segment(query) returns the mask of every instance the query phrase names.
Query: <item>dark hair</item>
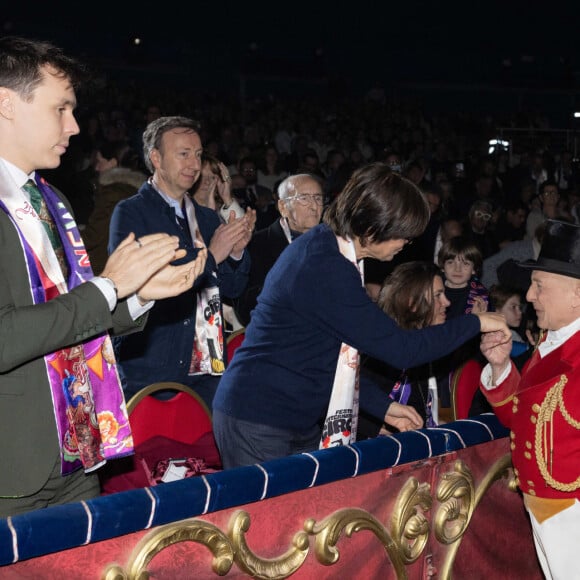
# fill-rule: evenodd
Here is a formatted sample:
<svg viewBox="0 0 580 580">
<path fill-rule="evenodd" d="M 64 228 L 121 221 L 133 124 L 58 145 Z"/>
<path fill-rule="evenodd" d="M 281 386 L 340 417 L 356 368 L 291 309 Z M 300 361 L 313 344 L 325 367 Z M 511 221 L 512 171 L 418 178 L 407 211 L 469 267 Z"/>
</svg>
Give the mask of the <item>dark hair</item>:
<svg viewBox="0 0 580 580">
<path fill-rule="evenodd" d="M 186 132 L 191 132 L 200 133 L 200 124 L 196 121 L 187 117 L 179 116 L 165 116 L 157 119 L 148 124 L 143 134 L 143 157 L 148 170 L 153 174 L 155 170 L 149 156 L 154 149 L 160 150 L 161 146 L 162 138 L 165 133 L 174 129 L 182 129 Z"/>
<path fill-rule="evenodd" d="M 124 140 L 116 140 L 112 141 L 105 141 L 99 145 L 97 149 L 103 158 L 109 160 L 116 159 L 118 166 L 133 169 L 137 169 L 139 164 L 139 160 L 137 152 Z"/>
<path fill-rule="evenodd" d="M 438 264 L 442 269 L 446 260 L 454 260 L 459 254 L 473 263 L 475 272 L 478 276 L 481 271 L 483 263 L 483 259 L 481 251 L 475 242 L 464 236 L 456 236 L 443 243 L 438 254 Z"/>
<path fill-rule="evenodd" d="M 502 308 L 511 297 L 518 296 L 521 301 L 522 299 L 522 291 L 514 287 L 498 284 L 493 284 L 489 290 L 489 298 L 495 309 L 498 310 Z"/>
<path fill-rule="evenodd" d="M 396 321 L 401 328 L 408 329 L 419 329 L 430 325 L 434 317 L 434 306 L 433 281 L 437 275 L 442 278 L 441 270 L 433 263 L 425 261 L 413 261 L 400 264 L 386 278 L 381 289 L 378 300 L 379 307 Z"/>
<path fill-rule="evenodd" d="M 34 40 L 12 36 L 0 37 L 0 86 L 13 90 L 25 101 L 30 102 L 33 98 L 34 92 L 43 80 L 43 67 L 50 66 L 55 72 L 57 76 L 69 79 L 73 88 L 77 89 L 85 78 L 86 68 L 74 59 L 65 55 L 61 49 L 48 42 Z"/>
<path fill-rule="evenodd" d="M 334 200 L 325 213 L 323 221 L 339 236 L 359 239 L 361 246 L 365 246 L 369 242 L 381 242 L 393 239 L 410 239 L 418 236 L 424 231 L 430 216 L 429 207 L 419 188 L 409 180 L 392 171 L 386 163 L 376 162 L 364 166 L 354 172 L 341 193 Z"/>
<path fill-rule="evenodd" d="M 558 185 L 556 181 L 552 179 L 547 179 L 546 181 L 542 182 L 539 188 L 540 193 L 543 193 L 544 189 L 548 186 L 555 187 L 559 194 L 559 189 Z"/>
<path fill-rule="evenodd" d="M 217 157 L 203 150 L 201 157 L 202 168 L 207 164 L 214 175 L 216 175 L 221 181 L 221 173 L 219 165 L 220 161 Z M 203 180 L 200 178 L 194 184 L 190 191 L 191 195 L 195 195 L 199 189 Z"/>
</svg>

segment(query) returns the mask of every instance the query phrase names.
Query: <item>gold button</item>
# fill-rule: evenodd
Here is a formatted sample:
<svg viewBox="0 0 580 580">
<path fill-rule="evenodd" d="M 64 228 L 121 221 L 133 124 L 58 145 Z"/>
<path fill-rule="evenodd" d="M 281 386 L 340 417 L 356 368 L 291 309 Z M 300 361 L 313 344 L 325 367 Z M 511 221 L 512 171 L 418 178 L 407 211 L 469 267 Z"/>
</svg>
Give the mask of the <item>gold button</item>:
<svg viewBox="0 0 580 580">
<path fill-rule="evenodd" d="M 516 446 L 514 442 L 511 442 L 510 447 L 510 448 L 512 451 L 515 450 Z"/>
<path fill-rule="evenodd" d="M 535 486 L 533 485 L 535 485 L 533 481 L 529 480 L 527 482 L 528 486 L 533 487 Z"/>
<path fill-rule="evenodd" d="M 527 449 L 531 449 L 532 447 L 532 446 L 531 442 L 527 441 L 526 440 L 525 445 Z"/>
<path fill-rule="evenodd" d="M 518 409 L 517 405 L 513 405 L 512 409 L 512 413 L 515 413 L 513 414 L 517 413 Z"/>
<path fill-rule="evenodd" d="M 517 477 L 519 474 L 519 472 L 517 468 L 514 468 L 513 471 L 514 471 L 514 475 Z"/>
<path fill-rule="evenodd" d="M 538 421 L 537 420 L 535 416 L 531 416 L 531 418 L 530 419 L 533 424 L 534 424 Z"/>
<path fill-rule="evenodd" d="M 531 489 L 530 489 L 526 492 L 530 495 L 535 496 L 536 494 L 535 490 Z"/>
<path fill-rule="evenodd" d="M 539 413 L 541 407 L 536 402 L 532 407 L 532 411 L 536 413 Z"/>
<path fill-rule="evenodd" d="M 527 459 L 531 459 L 531 455 L 527 450 L 524 454 L 524 457 Z"/>
<path fill-rule="evenodd" d="M 515 439 L 515 433 L 512 431 L 510 431 L 510 437 L 511 439 Z"/>
</svg>

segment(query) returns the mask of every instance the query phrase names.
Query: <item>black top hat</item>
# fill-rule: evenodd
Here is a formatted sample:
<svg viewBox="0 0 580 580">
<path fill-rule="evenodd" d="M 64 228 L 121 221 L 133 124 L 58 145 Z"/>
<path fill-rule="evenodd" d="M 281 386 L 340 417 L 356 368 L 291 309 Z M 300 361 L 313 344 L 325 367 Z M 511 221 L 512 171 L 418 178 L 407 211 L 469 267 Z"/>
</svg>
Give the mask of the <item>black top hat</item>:
<svg viewBox="0 0 580 580">
<path fill-rule="evenodd" d="M 580 226 L 555 220 L 547 220 L 545 232 L 542 242 L 541 249 L 537 260 L 529 260 L 518 263 L 521 268 L 548 272 L 580 279 Z"/>
</svg>

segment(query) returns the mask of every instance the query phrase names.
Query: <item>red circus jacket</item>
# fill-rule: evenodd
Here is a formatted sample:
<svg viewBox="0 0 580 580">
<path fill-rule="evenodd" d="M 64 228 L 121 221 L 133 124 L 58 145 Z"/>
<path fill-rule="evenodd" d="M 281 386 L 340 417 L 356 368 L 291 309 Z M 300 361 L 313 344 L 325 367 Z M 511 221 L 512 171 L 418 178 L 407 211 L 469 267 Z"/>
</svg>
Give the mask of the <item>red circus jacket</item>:
<svg viewBox="0 0 580 580">
<path fill-rule="evenodd" d="M 525 493 L 542 498 L 580 498 L 580 331 L 543 358 L 537 349 L 522 370 L 521 378 L 514 364 L 507 379 L 496 388 L 488 391 L 480 384 L 482 391 L 492 405 L 495 413 L 501 422 L 511 430 L 512 461 L 520 489 Z M 553 413 L 548 410 L 551 398 Z"/>
</svg>

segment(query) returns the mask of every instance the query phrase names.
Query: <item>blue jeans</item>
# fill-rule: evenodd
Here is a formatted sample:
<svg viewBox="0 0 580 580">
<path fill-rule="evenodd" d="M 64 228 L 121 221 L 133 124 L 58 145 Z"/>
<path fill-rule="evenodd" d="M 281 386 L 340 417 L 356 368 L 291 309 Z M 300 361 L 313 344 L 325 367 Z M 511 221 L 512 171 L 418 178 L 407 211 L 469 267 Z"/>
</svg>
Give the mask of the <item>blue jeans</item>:
<svg viewBox="0 0 580 580">
<path fill-rule="evenodd" d="M 220 453 L 224 469 L 247 465 L 251 465 L 273 459 L 299 453 L 313 451 L 318 449 L 321 436 L 321 429 L 317 425 L 305 432 L 301 432 L 245 421 L 225 414 L 215 409 L 213 415 L 213 424 L 214 434 Z"/>
</svg>

